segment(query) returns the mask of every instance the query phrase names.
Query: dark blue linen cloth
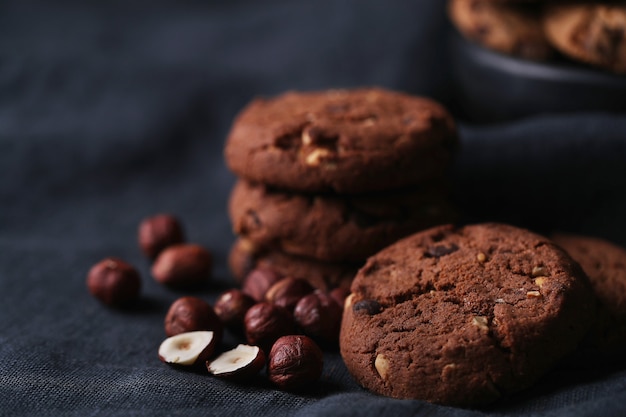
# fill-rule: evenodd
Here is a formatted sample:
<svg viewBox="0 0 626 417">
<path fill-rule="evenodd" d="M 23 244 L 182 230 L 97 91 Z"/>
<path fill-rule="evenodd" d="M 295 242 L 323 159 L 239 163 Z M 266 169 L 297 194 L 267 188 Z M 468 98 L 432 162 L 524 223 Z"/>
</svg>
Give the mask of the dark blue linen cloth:
<svg viewBox="0 0 626 417">
<path fill-rule="evenodd" d="M 225 205 L 235 178 L 225 167 L 221 151 L 233 116 L 254 96 L 275 94 L 291 89 L 304 90 L 376 85 L 436 98 L 454 109 L 454 96 L 444 43 L 449 29 L 442 0 L 398 1 L 350 0 L 286 1 L 169 1 L 136 2 L 14 1 L 0 4 L 0 416 L 201 416 L 213 415 L 380 416 L 618 416 L 626 414 L 626 368 L 618 360 L 587 352 L 571 356 L 528 391 L 486 408 L 473 410 L 379 397 L 360 388 L 349 375 L 337 352 L 327 352 L 322 380 L 306 395 L 275 390 L 262 375 L 248 384 L 235 384 L 166 366 L 157 359 L 157 348 L 164 338 L 163 319 L 170 303 L 180 295 L 159 285 L 150 278 L 149 265 L 136 246 L 136 229 L 141 218 L 160 212 L 173 212 L 183 220 L 189 240 L 209 247 L 215 255 L 214 283 L 198 294 L 212 302 L 219 292 L 234 285 L 226 266 L 227 252 L 233 240 Z M 626 246 L 626 116 L 599 113 L 541 116 L 494 125 L 477 125 L 458 120 L 462 146 L 450 174 L 455 196 L 468 222 L 503 220 L 540 231 L 562 230 L 597 235 Z M 106 308 L 88 294 L 84 277 L 92 264 L 107 256 L 118 256 L 137 266 L 143 277 L 142 301 L 129 311 Z M 237 342 L 229 335 L 224 345 Z"/>
</svg>

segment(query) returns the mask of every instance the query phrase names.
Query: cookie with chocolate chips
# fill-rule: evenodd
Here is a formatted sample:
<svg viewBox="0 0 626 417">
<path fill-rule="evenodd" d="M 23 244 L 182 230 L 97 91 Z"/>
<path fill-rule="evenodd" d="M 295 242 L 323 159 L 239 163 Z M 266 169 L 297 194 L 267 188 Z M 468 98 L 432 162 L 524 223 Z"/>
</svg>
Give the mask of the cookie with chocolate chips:
<svg viewBox="0 0 626 417">
<path fill-rule="evenodd" d="M 592 345 L 608 352 L 622 352 L 626 344 L 626 249 L 600 238 L 560 233 L 552 236 L 553 240 L 568 252 L 582 267 L 589 277 L 591 284 L 600 304 L 596 320 L 593 325 L 587 341 Z"/>
<path fill-rule="evenodd" d="M 370 258 L 355 277 L 345 306 L 340 339 L 341 354 L 350 372 L 359 384 L 375 393 L 398 398 L 425 400 L 448 405 L 471 406 L 489 403 L 532 384 L 565 355 L 574 350 L 589 328 L 594 313 L 594 299 L 586 277 L 579 265 L 563 250 L 546 238 L 516 227 L 500 224 L 480 224 L 462 227 L 442 226 L 423 231 L 397 242 Z"/>
<path fill-rule="evenodd" d="M 225 158 L 230 169 L 240 177 L 250 181 L 288 190 L 304 192 L 320 192 L 359 193 L 411 186 L 432 178 L 438 178 L 447 170 L 456 141 L 456 130 L 452 117 L 444 107 L 431 100 L 378 88 L 362 88 L 350 90 L 332 90 L 320 92 L 290 92 L 268 99 L 259 98 L 248 104 L 236 118 L 226 141 Z"/>
<path fill-rule="evenodd" d="M 232 191 L 229 202 L 229 213 L 235 233 L 262 247 L 273 247 L 285 253 L 304 256 L 330 262 L 360 262 L 384 247 L 409 234 L 437 225 L 455 222 L 456 214 L 448 201 L 444 185 L 438 182 L 404 190 L 361 195 L 311 194 L 290 193 L 276 190 L 263 185 L 255 185 L 240 180 Z"/>
<path fill-rule="evenodd" d="M 560 52 L 576 61 L 580 61 L 618 73 L 626 73 L 626 6 L 623 2 L 617 3 L 602 2 L 600 3 L 584 3 L 558 4 L 547 7 L 544 14 L 543 25 L 548 39 Z"/>
<path fill-rule="evenodd" d="M 277 250 L 259 247 L 245 238 L 238 238 L 231 247 L 228 259 L 228 265 L 234 280 L 238 283 L 242 283 L 249 272 L 256 268 L 270 268 L 279 275 L 305 279 L 316 288 L 325 291 L 339 287 L 348 289 L 358 269 L 364 263 L 332 262 L 324 262 L 309 258 L 287 254 Z"/>
<path fill-rule="evenodd" d="M 534 5 L 522 4 L 510 4 L 510 2 L 501 2 L 490 0 L 451 0 L 448 4 L 448 13 L 452 22 L 465 37 L 487 48 L 511 55 L 533 60 L 545 60 L 552 55 L 552 48 L 544 35 L 540 17 L 540 9 Z"/>
</svg>

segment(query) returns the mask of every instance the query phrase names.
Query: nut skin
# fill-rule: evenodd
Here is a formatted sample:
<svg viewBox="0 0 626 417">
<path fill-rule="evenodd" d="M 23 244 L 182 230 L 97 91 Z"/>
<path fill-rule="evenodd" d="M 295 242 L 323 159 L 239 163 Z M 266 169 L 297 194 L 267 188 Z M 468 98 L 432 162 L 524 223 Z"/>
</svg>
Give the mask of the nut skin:
<svg viewBox="0 0 626 417">
<path fill-rule="evenodd" d="M 309 386 L 313 382 L 317 381 L 321 375 L 323 368 L 323 354 L 321 350 L 311 338 L 303 335 L 290 335 L 279 338 L 272 347 L 268 358 L 267 369 L 269 380 L 281 389 L 288 391 L 297 391 Z"/>
<path fill-rule="evenodd" d="M 160 253 L 153 263 L 151 271 L 153 276 L 156 281 L 173 289 L 190 289 L 198 287 L 207 282 L 211 278 L 212 262 L 212 256 L 210 252 L 202 246 L 195 244 L 179 244 L 177 245 L 169 246 Z"/>
<path fill-rule="evenodd" d="M 230 290 L 223 292 L 216 300 L 214 304 L 214 310 L 217 315 L 225 326 L 238 332 L 242 332 L 244 327 L 244 322 L 246 311 L 256 303 L 253 298 L 238 289 L 230 289 Z"/>
<path fill-rule="evenodd" d="M 296 328 L 291 315 L 288 311 L 283 308 L 267 302 L 262 302 L 254 305 L 247 312 L 244 318 L 246 339 L 250 345 L 257 345 L 267 353 L 278 338 L 282 336 L 296 333 Z"/>
<path fill-rule="evenodd" d="M 221 321 L 214 311 L 210 304 L 197 297 L 190 296 L 187 296 L 176 299 L 171 305 L 165 317 L 164 324 L 165 332 L 168 337 L 187 332 L 203 330 L 213 331 L 216 342 L 219 343 L 223 334 L 223 325 Z"/>
<path fill-rule="evenodd" d="M 303 279 L 288 277 L 286 277 L 277 282 L 269 288 L 265 295 L 265 300 L 273 304 L 285 308 L 292 313 L 299 300 L 306 295 L 311 293 L 314 291 L 314 287 L 307 281 Z"/>
<path fill-rule="evenodd" d="M 141 278 L 139 272 L 130 264 L 118 258 L 110 257 L 102 260 L 91 267 L 87 276 L 87 286 L 90 293 L 96 298 L 106 305 L 122 307 L 130 304 L 139 298 L 141 287 Z"/>
<path fill-rule="evenodd" d="M 269 268 L 255 268 L 245 277 L 242 287 L 242 291 L 252 297 L 255 301 L 260 302 L 264 301 L 266 293 L 272 286 L 283 278 L 282 276 L 275 271 Z"/>
<path fill-rule="evenodd" d="M 162 250 L 169 246 L 185 242 L 185 237 L 183 228 L 180 222 L 177 218 L 170 214 L 163 213 L 148 217 L 141 221 L 138 228 L 138 240 L 139 246 L 147 258 L 151 259 L 155 259 Z"/>
<path fill-rule="evenodd" d="M 338 287 L 333 289 L 329 292 L 329 294 L 336 302 L 341 308 L 343 311 L 345 300 L 350 293 L 351 292 L 347 289 L 342 287 Z"/>
<path fill-rule="evenodd" d="M 339 306 L 335 300 L 329 295 L 320 291 L 315 291 L 299 300 L 294 310 L 294 319 L 296 323 L 303 331 L 306 335 L 311 337 L 322 344 L 337 345 L 338 341 L 343 307 Z"/>
</svg>

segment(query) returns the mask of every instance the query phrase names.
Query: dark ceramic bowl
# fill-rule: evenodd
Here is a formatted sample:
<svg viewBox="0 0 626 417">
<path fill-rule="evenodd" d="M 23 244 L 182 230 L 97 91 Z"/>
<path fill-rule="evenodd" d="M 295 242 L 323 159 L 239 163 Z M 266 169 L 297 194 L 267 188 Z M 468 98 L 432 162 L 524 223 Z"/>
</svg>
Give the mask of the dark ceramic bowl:
<svg viewBox="0 0 626 417">
<path fill-rule="evenodd" d="M 450 42 L 450 61 L 455 87 L 455 102 L 460 118 L 476 123 L 489 123 L 513 120 L 541 114 L 603 111 L 604 112 L 626 112 L 626 76 L 617 75 L 576 64 L 557 57 L 549 62 L 534 62 L 513 57 L 489 50 L 464 38 L 456 30 L 452 30 Z"/>
</svg>

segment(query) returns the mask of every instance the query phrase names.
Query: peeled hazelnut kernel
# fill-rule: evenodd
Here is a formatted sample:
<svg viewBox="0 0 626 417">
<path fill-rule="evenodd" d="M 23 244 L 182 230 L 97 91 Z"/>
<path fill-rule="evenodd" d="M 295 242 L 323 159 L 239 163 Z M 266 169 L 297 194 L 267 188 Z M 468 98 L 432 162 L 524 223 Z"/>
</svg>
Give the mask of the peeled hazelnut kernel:
<svg viewBox="0 0 626 417">
<path fill-rule="evenodd" d="M 265 364 L 266 357 L 263 351 L 257 346 L 253 346 L 240 344 L 235 348 L 223 353 L 211 361 L 206 362 L 207 369 L 210 374 L 221 378 L 233 380 L 244 380 L 253 376 L 259 372 Z"/>
<path fill-rule="evenodd" d="M 296 323 L 303 330 L 305 334 L 321 342 L 334 343 L 338 341 L 342 315 L 342 309 L 332 297 L 320 291 L 316 291 L 300 299 L 294 310 L 294 319 Z"/>
<path fill-rule="evenodd" d="M 255 268 L 245 277 L 242 287 L 242 291 L 250 296 L 258 302 L 265 300 L 265 295 L 269 288 L 277 282 L 282 279 L 282 276 L 272 269 L 268 268 Z"/>
<path fill-rule="evenodd" d="M 307 281 L 303 279 L 288 277 L 286 277 L 272 285 L 267 291 L 265 295 L 266 301 L 286 309 L 291 312 L 302 297 L 314 291 L 313 286 Z"/>
<path fill-rule="evenodd" d="M 211 306 L 203 300 L 197 297 L 185 296 L 174 301 L 167 312 L 164 322 L 165 332 L 167 336 L 171 336 L 182 333 L 204 330 L 205 331 L 214 331 L 216 340 L 220 341 L 223 331 L 223 325 Z"/>
<path fill-rule="evenodd" d="M 272 347 L 269 355 L 267 369 L 269 380 L 283 390 L 294 391 L 301 389 L 318 380 L 321 375 L 323 368 L 323 354 L 321 350 L 311 338 L 303 335 L 289 335 L 279 338 Z"/>
<path fill-rule="evenodd" d="M 181 243 L 185 241 L 184 232 L 182 226 L 178 219 L 172 215 L 168 214 L 158 214 L 141 220 L 138 230 L 138 242 L 142 251 L 148 258 L 153 259 L 164 249 L 169 246 Z"/>
<path fill-rule="evenodd" d="M 153 264 L 151 271 L 155 280 L 160 283 L 176 289 L 185 289 L 197 287 L 208 281 L 211 275 L 212 263 L 212 256 L 210 252 L 202 246 L 194 244 L 179 244 L 177 245 L 169 246 L 160 253 Z"/>
<path fill-rule="evenodd" d="M 341 308 L 343 310 L 346 298 L 350 295 L 350 291 L 346 289 L 341 287 L 337 287 L 330 291 L 329 294 Z"/>
<path fill-rule="evenodd" d="M 546 267 L 540 266 L 534 266 L 531 273 L 532 277 L 546 276 L 547 274 L 548 276 Z"/>
<path fill-rule="evenodd" d="M 252 345 L 258 345 L 267 353 L 272 345 L 278 338 L 282 336 L 296 333 L 295 324 L 290 313 L 285 309 L 266 302 L 262 302 L 256 304 L 249 309 L 246 314 L 244 320 L 245 331 L 247 342 Z"/>
<path fill-rule="evenodd" d="M 238 289 L 231 289 L 221 294 L 216 300 L 214 304 L 214 310 L 216 314 L 220 319 L 224 325 L 232 329 L 243 330 L 245 314 L 246 314 L 247 310 L 255 304 L 255 300 L 251 297 Z"/>
<path fill-rule="evenodd" d="M 479 252 L 477 255 L 477 260 L 482 263 L 486 261 L 486 256 L 483 252 Z"/>
<path fill-rule="evenodd" d="M 87 277 L 87 286 L 90 293 L 95 297 L 105 304 L 113 306 L 124 306 L 138 299 L 141 288 L 141 279 L 137 270 L 131 265 L 117 258 L 107 258 L 92 266 L 89 271 Z"/>
<path fill-rule="evenodd" d="M 528 298 L 532 298 L 541 297 L 542 296 L 540 292 L 535 290 L 532 290 L 527 292 L 527 296 Z"/>
<path fill-rule="evenodd" d="M 386 381 L 387 380 L 389 376 L 389 372 L 390 364 L 388 358 L 383 354 L 378 354 L 375 359 L 374 366 L 381 378 Z"/>
<path fill-rule="evenodd" d="M 547 278 L 545 277 L 539 277 L 534 280 L 534 283 L 541 288 L 543 287 L 543 286 L 546 282 Z"/>
<path fill-rule="evenodd" d="M 161 343 L 158 351 L 159 359 L 166 363 L 187 366 L 199 366 L 205 363 L 213 354 L 217 342 L 213 332 L 209 331 L 194 331 L 179 334 L 169 337 Z"/>
</svg>

